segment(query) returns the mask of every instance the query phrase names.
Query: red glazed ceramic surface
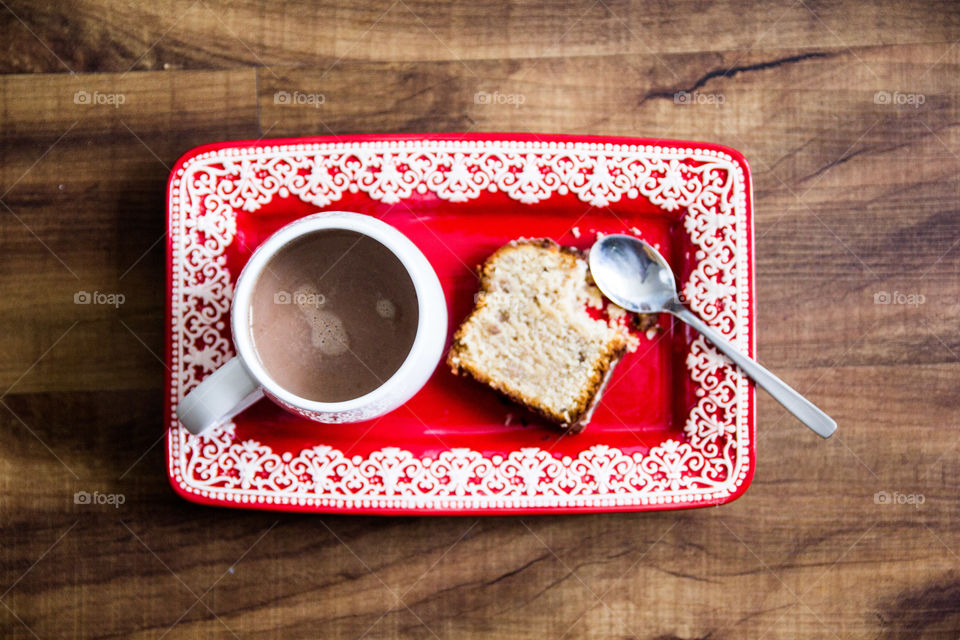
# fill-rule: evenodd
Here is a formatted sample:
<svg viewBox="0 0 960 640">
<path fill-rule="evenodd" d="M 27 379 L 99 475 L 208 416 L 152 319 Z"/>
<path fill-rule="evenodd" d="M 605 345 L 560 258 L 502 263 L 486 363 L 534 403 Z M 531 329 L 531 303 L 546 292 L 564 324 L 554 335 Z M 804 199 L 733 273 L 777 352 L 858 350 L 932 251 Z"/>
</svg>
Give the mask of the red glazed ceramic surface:
<svg viewBox="0 0 960 640">
<path fill-rule="evenodd" d="M 344 210 L 373 215 L 398 228 L 420 247 L 435 269 L 446 292 L 451 334 L 470 310 L 478 282 L 473 269 L 500 245 L 517 237 L 551 237 L 563 244 L 587 248 L 600 233 L 635 233 L 658 247 L 674 267 L 686 304 L 748 354 L 755 354 L 752 200 L 749 167 L 739 152 L 712 144 L 658 140 L 522 134 L 433 134 L 429 135 L 378 135 L 218 143 L 191 150 L 173 168 L 168 187 L 168 296 L 166 338 L 167 469 L 173 487 L 186 499 L 208 504 L 299 511 L 412 514 L 520 513 L 671 509 L 719 504 L 736 498 L 747 488 L 755 468 L 755 398 L 753 385 L 700 336 L 664 315 L 657 335 L 641 336 L 639 348 L 619 363 L 589 426 L 581 435 L 564 435 L 469 379 L 453 376 L 442 363 L 424 388 L 408 404 L 376 420 L 351 424 L 319 424 L 291 415 L 265 399 L 204 438 L 188 434 L 175 417 L 178 400 L 234 354 L 228 323 L 233 282 L 253 250 L 277 228 L 315 211 Z"/>
</svg>

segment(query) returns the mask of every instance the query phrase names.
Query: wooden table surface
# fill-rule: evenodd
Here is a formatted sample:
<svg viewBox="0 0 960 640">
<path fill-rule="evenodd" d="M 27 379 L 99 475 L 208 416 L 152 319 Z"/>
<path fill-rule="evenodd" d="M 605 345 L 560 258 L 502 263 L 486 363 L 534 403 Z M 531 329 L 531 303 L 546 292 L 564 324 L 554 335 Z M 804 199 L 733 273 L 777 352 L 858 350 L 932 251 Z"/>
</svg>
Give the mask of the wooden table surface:
<svg viewBox="0 0 960 640">
<path fill-rule="evenodd" d="M 0 395 L 0 637 L 273 638 L 960 638 L 959 448 L 960 180 L 960 6 L 953 2 L 857 4 L 842 1 L 629 3 L 618 0 L 450 3 L 398 0 L 356 4 L 171 0 L 149 3 L 1 1 L 0 6 Z M 758 469 L 746 496 L 723 507 L 677 512 L 542 517 L 446 518 L 321 517 L 199 507 L 174 496 L 165 476 L 161 443 L 164 191 L 169 166 L 195 144 L 228 139 L 378 132 L 517 131 L 648 136 L 712 141 L 741 149 L 754 168 L 760 359 L 839 420 L 839 433 L 825 442 L 806 430 L 769 397 L 759 393 Z M 76 290 L 122 292 L 121 308 L 72 303 Z M 323 93 L 321 108 L 274 104 L 279 90 Z M 122 506 L 75 505 L 76 491 L 121 494 Z M 522 104 L 476 104 L 480 90 L 522 96 Z M 77 91 L 99 92 L 101 103 L 76 103 Z M 894 504 L 876 504 L 875 493 L 896 495 Z M 874 303 L 881 291 L 892 295 L 892 304 Z M 691 104 L 676 104 L 679 91 L 688 91 Z"/>
</svg>

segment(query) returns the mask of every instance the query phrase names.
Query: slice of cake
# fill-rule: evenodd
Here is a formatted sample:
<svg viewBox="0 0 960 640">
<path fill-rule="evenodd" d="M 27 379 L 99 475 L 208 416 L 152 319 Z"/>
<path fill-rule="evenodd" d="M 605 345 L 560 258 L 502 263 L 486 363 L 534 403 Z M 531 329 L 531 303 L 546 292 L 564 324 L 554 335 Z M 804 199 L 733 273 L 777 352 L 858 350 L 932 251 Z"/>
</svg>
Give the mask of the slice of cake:
<svg viewBox="0 0 960 640">
<path fill-rule="evenodd" d="M 588 263 L 578 250 L 557 245 L 548 239 L 514 241 L 502 247 L 489 257 L 480 270 L 481 284 L 474 309 L 456 332 L 446 361 L 454 373 L 469 375 L 564 428 L 578 432 L 590 419 L 607 379 L 629 344 L 625 333 L 604 321 L 591 316 L 587 307 L 603 308 L 599 290 L 588 280 Z"/>
</svg>

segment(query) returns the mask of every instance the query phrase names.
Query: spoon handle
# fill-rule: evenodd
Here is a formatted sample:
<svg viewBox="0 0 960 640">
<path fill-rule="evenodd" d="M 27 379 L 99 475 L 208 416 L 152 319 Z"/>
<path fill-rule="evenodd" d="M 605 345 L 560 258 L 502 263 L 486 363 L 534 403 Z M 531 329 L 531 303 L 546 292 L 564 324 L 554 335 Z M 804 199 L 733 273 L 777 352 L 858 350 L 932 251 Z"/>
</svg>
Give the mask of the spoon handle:
<svg viewBox="0 0 960 640">
<path fill-rule="evenodd" d="M 830 437 L 836 431 L 837 423 L 825 413 L 756 361 L 743 354 L 717 331 L 710 327 L 691 311 L 678 304 L 671 312 L 680 319 L 701 333 L 736 364 L 748 376 L 765 389 L 789 411 L 811 429 L 824 438 Z"/>
</svg>

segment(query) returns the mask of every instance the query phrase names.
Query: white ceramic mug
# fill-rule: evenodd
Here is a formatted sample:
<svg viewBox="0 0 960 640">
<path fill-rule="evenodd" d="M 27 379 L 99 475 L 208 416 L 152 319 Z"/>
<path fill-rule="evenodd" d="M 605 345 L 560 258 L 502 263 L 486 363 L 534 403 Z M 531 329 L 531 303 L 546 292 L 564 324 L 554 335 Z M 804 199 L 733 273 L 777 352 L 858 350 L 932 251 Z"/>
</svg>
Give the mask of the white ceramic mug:
<svg viewBox="0 0 960 640">
<path fill-rule="evenodd" d="M 447 332 L 447 315 L 445 298 L 435 271 L 420 250 L 404 235 L 393 227 L 371 216 L 345 212 L 325 212 L 307 216 L 280 229 L 263 243 L 252 255 L 237 280 L 231 311 L 231 328 L 237 355 L 204 380 L 181 400 L 177 408 L 179 420 L 191 433 L 198 434 L 222 424 L 265 395 L 287 410 L 317 422 L 332 423 L 353 422 L 375 418 L 400 406 L 419 391 L 434 371 L 442 354 Z M 418 307 L 418 323 L 413 345 L 399 369 L 383 384 L 363 396 L 339 402 L 319 402 L 300 397 L 285 389 L 272 379 L 260 362 L 251 337 L 248 313 L 254 286 L 265 267 L 281 249 L 306 234 L 329 229 L 353 231 L 374 239 L 394 253 L 407 271 L 415 288 Z"/>
</svg>

